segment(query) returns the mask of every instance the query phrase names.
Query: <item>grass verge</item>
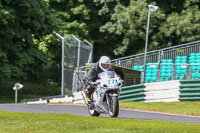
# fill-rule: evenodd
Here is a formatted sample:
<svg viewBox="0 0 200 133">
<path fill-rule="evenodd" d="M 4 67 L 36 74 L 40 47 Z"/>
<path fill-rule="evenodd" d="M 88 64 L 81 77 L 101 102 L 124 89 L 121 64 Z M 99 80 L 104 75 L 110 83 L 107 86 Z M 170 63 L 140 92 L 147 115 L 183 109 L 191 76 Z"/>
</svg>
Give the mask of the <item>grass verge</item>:
<svg viewBox="0 0 200 133">
<path fill-rule="evenodd" d="M 90 117 L 78 116 L 66 114 L 40 114 L 20 113 L 16 113 L 10 112 L 0 111 L 0 132 L 3 133 L 17 133 L 15 132 L 22 133 L 95 133 L 108 133 L 106 132 L 113 133 L 151 133 L 199 133 L 200 129 L 199 124 L 179 123 L 172 122 L 152 121 L 139 120 L 127 119 L 105 118 Z"/>
<path fill-rule="evenodd" d="M 167 113 L 179 114 L 183 115 L 187 115 L 200 116 L 200 102 L 156 102 L 152 103 L 136 102 L 120 102 L 120 108 L 133 109 L 141 110 L 152 111 Z"/>
<path fill-rule="evenodd" d="M 15 101 L 14 97 L 13 99 L 7 97 L 1 96 L 0 97 L 0 103 L 14 103 Z"/>
<path fill-rule="evenodd" d="M 32 99 L 44 97 L 48 97 L 47 96 L 41 95 L 20 95 L 22 96 L 18 97 L 18 102 L 19 104 L 21 100 Z M 15 103 L 15 97 L 10 97 L 6 96 L 8 97 L 4 96 L 0 96 L 0 103 Z"/>
</svg>

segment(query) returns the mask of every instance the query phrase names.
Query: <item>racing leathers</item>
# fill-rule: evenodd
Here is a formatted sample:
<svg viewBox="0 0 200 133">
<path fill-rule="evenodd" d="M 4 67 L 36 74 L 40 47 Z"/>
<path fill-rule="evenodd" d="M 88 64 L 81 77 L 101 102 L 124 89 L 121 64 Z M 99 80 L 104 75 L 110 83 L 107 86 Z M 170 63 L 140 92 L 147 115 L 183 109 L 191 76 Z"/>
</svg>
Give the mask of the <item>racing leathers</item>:
<svg viewBox="0 0 200 133">
<path fill-rule="evenodd" d="M 87 73 L 83 80 L 84 83 L 86 87 L 86 90 L 85 91 L 87 96 L 90 97 L 91 95 L 94 91 L 96 83 L 95 82 L 98 78 L 98 74 L 104 72 L 99 66 L 99 62 L 95 63 L 92 67 Z M 112 70 L 110 67 L 108 70 Z"/>
<path fill-rule="evenodd" d="M 93 92 L 95 88 L 94 86 L 94 82 L 98 79 L 98 74 L 104 71 L 99 67 L 99 62 L 98 62 L 94 64 L 90 70 L 89 70 L 84 78 L 84 80 L 83 80 L 86 87 L 89 92 L 89 94 L 90 96 Z"/>
</svg>

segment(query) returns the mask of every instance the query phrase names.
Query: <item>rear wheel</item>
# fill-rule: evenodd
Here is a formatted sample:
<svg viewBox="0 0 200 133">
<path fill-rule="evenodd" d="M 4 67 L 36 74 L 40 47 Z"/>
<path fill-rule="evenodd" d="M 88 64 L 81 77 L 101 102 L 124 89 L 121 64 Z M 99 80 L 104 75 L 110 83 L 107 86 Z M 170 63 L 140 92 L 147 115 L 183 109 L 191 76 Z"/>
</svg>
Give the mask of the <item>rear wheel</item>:
<svg viewBox="0 0 200 133">
<path fill-rule="evenodd" d="M 115 96 L 110 98 L 110 102 L 109 115 L 112 117 L 117 117 L 119 112 L 119 104 L 118 97 Z"/>
</svg>

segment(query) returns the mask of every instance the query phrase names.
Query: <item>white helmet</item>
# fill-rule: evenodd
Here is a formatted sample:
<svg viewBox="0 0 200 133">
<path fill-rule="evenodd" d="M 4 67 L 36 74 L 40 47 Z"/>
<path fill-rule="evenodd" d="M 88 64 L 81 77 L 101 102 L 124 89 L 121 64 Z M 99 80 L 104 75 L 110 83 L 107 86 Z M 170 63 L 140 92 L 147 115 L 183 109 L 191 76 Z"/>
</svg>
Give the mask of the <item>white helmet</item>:
<svg viewBox="0 0 200 133">
<path fill-rule="evenodd" d="M 99 61 L 99 66 L 103 71 L 107 71 L 110 67 L 111 63 L 110 58 L 106 56 L 102 56 Z"/>
</svg>

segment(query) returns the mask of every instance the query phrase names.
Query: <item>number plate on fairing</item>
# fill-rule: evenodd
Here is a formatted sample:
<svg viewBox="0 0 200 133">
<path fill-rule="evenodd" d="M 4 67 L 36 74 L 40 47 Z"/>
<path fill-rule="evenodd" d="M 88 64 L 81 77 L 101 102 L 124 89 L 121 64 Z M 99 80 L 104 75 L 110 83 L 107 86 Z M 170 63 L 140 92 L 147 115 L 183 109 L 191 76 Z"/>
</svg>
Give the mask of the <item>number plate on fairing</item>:
<svg viewBox="0 0 200 133">
<path fill-rule="evenodd" d="M 116 86 L 117 84 L 118 86 L 118 81 L 114 79 L 110 79 L 109 81 L 108 79 L 108 85 L 112 87 Z"/>
</svg>

